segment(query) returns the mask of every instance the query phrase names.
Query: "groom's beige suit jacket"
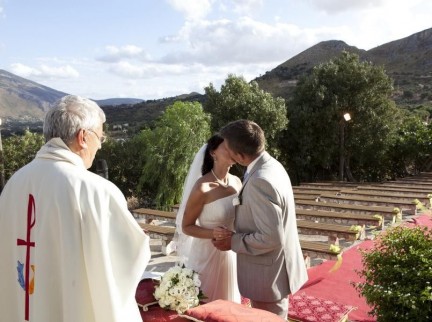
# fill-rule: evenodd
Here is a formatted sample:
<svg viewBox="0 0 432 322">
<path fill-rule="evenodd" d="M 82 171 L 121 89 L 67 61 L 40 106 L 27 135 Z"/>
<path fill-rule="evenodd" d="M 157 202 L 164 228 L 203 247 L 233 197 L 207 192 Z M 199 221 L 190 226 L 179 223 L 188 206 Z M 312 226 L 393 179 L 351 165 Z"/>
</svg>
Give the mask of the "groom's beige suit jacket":
<svg viewBox="0 0 432 322">
<path fill-rule="evenodd" d="M 242 295 L 253 300 L 270 302 L 277 301 L 298 290 L 308 279 L 307 272 L 298 237 L 293 191 L 289 177 L 283 166 L 266 152 L 264 153 L 250 171 L 248 178 L 243 184 L 243 188 L 239 195 L 240 205 L 236 206 L 235 228 L 236 232 L 232 237 L 232 250 L 237 253 L 237 270 L 239 290 Z"/>
</svg>

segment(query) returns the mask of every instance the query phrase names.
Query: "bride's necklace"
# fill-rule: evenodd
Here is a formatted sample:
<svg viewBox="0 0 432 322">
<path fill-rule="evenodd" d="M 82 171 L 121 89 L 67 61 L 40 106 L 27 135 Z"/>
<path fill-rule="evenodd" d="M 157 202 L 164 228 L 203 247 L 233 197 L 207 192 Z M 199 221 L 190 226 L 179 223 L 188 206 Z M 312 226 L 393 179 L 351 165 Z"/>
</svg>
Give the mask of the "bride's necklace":
<svg viewBox="0 0 432 322">
<path fill-rule="evenodd" d="M 229 178 L 227 175 L 226 182 L 225 184 L 221 179 L 220 179 L 217 177 L 212 168 L 211 171 L 216 180 L 219 184 L 221 187 L 225 188 L 229 187 Z"/>
</svg>

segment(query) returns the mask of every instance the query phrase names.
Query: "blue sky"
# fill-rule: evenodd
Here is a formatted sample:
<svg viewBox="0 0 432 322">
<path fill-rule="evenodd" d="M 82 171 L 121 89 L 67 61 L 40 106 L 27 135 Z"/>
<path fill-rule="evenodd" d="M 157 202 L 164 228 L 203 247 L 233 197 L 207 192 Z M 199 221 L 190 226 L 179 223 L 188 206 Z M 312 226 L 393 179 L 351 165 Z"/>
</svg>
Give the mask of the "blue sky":
<svg viewBox="0 0 432 322">
<path fill-rule="evenodd" d="M 230 73 L 242 76 L 248 81 L 270 70 L 318 42 L 328 40 L 343 40 L 348 44 L 366 50 L 432 27 L 432 1 L 428 0 L 195 0 L 75 0 L 71 1 L 51 0 L 0 0 L 0 68 L 58 90 L 95 99 L 126 97 L 154 99 L 194 92 L 204 93 L 204 87 L 212 83 L 218 88 Z"/>
</svg>

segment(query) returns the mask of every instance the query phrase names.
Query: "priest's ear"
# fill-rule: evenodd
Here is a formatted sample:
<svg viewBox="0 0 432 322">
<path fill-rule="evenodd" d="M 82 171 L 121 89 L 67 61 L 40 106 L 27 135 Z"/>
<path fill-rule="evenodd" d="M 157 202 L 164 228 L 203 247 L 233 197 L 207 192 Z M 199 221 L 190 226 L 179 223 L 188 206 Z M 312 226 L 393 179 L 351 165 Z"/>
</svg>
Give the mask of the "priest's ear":
<svg viewBox="0 0 432 322">
<path fill-rule="evenodd" d="M 82 129 L 80 129 L 76 135 L 76 138 L 75 143 L 78 147 L 80 149 L 87 149 L 88 147 L 87 141 L 88 139 L 86 132 L 86 130 Z"/>
</svg>

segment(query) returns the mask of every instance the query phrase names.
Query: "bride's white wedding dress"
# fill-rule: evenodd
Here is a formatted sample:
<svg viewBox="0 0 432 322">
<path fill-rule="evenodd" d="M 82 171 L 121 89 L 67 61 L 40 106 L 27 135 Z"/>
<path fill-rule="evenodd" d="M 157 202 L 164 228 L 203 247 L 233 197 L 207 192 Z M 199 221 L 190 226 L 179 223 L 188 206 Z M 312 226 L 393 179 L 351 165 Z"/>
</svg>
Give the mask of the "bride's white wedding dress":
<svg viewBox="0 0 432 322">
<path fill-rule="evenodd" d="M 199 273 L 201 282 L 201 288 L 204 294 L 208 298 L 204 301 L 212 301 L 218 299 L 228 300 L 240 303 L 241 299 L 237 283 L 237 275 L 236 254 L 231 251 L 219 251 L 213 245 L 210 239 L 204 239 L 194 238 L 191 245 L 190 252 L 188 257 L 187 266 Z M 238 194 L 234 194 L 214 201 L 208 204 L 204 205 L 202 212 L 199 217 L 197 223 L 199 226 L 210 229 L 220 226 L 226 226 L 228 229 L 233 230 L 235 211 L 233 204 L 233 200 Z"/>
</svg>

